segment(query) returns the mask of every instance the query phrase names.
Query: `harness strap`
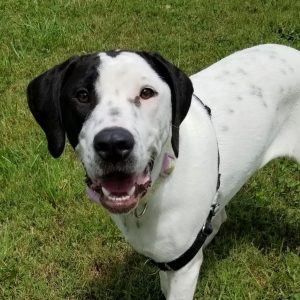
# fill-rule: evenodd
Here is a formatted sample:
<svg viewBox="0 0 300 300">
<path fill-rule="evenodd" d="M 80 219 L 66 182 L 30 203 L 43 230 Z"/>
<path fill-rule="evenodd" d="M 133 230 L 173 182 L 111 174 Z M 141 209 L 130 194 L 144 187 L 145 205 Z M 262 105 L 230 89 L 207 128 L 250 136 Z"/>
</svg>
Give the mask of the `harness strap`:
<svg viewBox="0 0 300 300">
<path fill-rule="evenodd" d="M 159 263 L 152 260 L 151 260 L 153 264 L 157 266 L 160 270 L 165 271 L 176 271 L 180 269 L 189 263 L 195 256 L 201 248 L 205 242 L 207 238 L 212 232 L 213 230 L 211 222 L 213 215 L 214 217 L 215 211 L 215 205 L 212 205 L 211 208 L 210 212 L 205 224 L 200 231 L 197 236 L 194 242 L 189 249 L 176 259 L 170 262 L 166 263 Z"/>
<path fill-rule="evenodd" d="M 193 95 L 202 105 L 206 110 L 210 118 L 211 118 L 211 111 L 210 107 L 209 107 L 203 103 L 203 102 L 197 95 L 193 94 Z"/>
<path fill-rule="evenodd" d="M 207 238 L 213 231 L 212 223 L 211 222 L 213 218 L 217 212 L 218 208 L 217 197 L 218 199 L 218 192 L 220 185 L 221 174 L 219 172 L 220 163 L 219 146 L 218 149 L 218 176 L 216 190 L 216 194 L 212 205 L 211 206 L 209 214 L 203 227 L 202 227 L 195 240 L 188 250 L 187 250 L 180 256 L 176 259 L 168 263 L 158 262 L 151 260 L 150 261 L 162 271 L 176 271 L 180 269 L 189 263 L 196 255 L 204 244 Z M 206 105 L 194 94 L 193 95 L 203 106 L 206 110 L 211 119 L 211 109 Z"/>
</svg>

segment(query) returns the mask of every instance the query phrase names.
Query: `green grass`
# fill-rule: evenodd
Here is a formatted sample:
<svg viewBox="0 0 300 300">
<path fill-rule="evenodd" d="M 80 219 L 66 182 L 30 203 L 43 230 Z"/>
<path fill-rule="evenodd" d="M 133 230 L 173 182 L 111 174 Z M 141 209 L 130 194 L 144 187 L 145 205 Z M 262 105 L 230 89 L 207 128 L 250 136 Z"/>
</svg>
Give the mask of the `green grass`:
<svg viewBox="0 0 300 300">
<path fill-rule="evenodd" d="M 0 3 L 0 89 L 1 93 L 0 114 L 0 299 L 158 299 L 160 289 L 157 271 L 127 245 L 104 211 L 89 202 L 85 196 L 82 170 L 69 146 L 62 157 L 56 161 L 48 154 L 44 136 L 32 118 L 27 107 L 25 94 L 26 85 L 34 76 L 74 54 L 118 48 L 156 50 L 190 74 L 199 70 L 236 50 L 257 44 L 270 42 L 285 44 L 300 49 L 300 2 L 293 0 L 257 0 L 251 1 L 235 0 L 229 1 L 210 0 L 140 1 L 136 0 L 92 1 L 75 0 L 71 1 L 6 0 Z M 293 162 L 282 159 L 273 162 L 260 172 L 242 189 L 229 206 L 229 218 L 217 237 L 207 250 L 196 294 L 196 299 L 281 299 L 300 300 L 300 168 Z"/>
</svg>

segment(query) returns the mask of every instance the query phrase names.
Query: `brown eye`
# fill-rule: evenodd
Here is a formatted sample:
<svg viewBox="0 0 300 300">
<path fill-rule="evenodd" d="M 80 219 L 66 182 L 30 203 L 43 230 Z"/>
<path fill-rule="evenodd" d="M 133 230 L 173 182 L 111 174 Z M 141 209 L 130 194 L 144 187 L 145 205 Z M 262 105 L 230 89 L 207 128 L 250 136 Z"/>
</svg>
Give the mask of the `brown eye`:
<svg viewBox="0 0 300 300">
<path fill-rule="evenodd" d="M 150 98 L 151 98 L 157 94 L 155 91 L 150 88 L 143 88 L 140 93 L 140 98 L 144 99 L 142 100 L 146 100 Z"/>
<path fill-rule="evenodd" d="M 87 90 L 83 89 L 81 90 L 79 90 L 76 94 L 76 98 L 79 102 L 84 103 L 85 103 L 89 102 L 89 96 Z"/>
</svg>

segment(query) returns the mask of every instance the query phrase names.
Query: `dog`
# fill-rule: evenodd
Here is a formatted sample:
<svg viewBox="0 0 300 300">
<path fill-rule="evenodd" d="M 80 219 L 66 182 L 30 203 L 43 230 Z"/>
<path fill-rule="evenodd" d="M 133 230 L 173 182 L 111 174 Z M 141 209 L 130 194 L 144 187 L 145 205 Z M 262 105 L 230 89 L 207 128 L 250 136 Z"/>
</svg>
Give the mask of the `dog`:
<svg viewBox="0 0 300 300">
<path fill-rule="evenodd" d="M 87 191 L 90 198 L 105 208 L 134 249 L 154 261 L 160 268 L 161 289 L 166 299 L 192 299 L 203 258 L 203 249 L 213 238 L 226 218 L 225 206 L 254 172 L 276 157 L 288 156 L 300 163 L 300 52 L 287 46 L 267 44 L 238 51 L 190 77 L 157 53 L 116 50 L 72 57 L 42 74 L 30 82 L 27 89 L 29 107 L 34 117 L 45 133 L 49 151 L 53 157 L 59 157 L 64 149 L 66 135 L 87 173 Z"/>
</svg>

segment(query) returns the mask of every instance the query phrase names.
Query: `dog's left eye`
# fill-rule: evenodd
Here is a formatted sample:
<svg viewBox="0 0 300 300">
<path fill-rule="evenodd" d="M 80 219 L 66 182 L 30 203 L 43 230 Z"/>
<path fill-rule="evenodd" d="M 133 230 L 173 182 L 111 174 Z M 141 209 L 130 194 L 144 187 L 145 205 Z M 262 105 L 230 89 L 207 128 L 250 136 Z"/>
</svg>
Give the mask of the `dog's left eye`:
<svg viewBox="0 0 300 300">
<path fill-rule="evenodd" d="M 79 90 L 76 94 L 76 98 L 79 102 L 84 103 L 90 102 L 89 101 L 89 95 L 87 90 L 86 89 L 83 89 Z"/>
<path fill-rule="evenodd" d="M 153 90 L 154 89 L 148 88 L 143 88 L 140 93 L 140 98 L 142 98 L 144 100 L 150 99 L 151 98 L 157 94 L 158 93 Z"/>
</svg>

